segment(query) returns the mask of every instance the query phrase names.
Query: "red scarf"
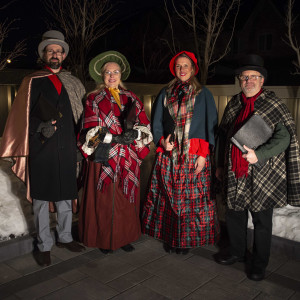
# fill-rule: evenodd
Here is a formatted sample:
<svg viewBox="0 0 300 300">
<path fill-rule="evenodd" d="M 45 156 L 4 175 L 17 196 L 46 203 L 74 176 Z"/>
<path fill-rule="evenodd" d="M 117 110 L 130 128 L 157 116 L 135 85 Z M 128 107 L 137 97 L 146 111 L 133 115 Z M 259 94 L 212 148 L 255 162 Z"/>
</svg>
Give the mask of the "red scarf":
<svg viewBox="0 0 300 300">
<path fill-rule="evenodd" d="M 247 98 L 244 93 L 242 93 L 243 107 L 237 119 L 236 120 L 234 127 L 234 132 L 235 134 L 238 130 L 245 122 L 254 110 L 254 103 L 258 96 L 262 93 L 262 88 L 257 94 L 252 97 Z M 232 171 L 236 173 L 235 174 L 236 178 L 240 178 L 244 176 L 247 177 L 248 175 L 248 169 L 249 163 L 242 157 L 242 153 L 234 144 L 232 147 L 232 152 L 231 156 L 232 160 Z"/>
<path fill-rule="evenodd" d="M 55 73 L 53 73 L 53 72 L 49 66 L 45 65 L 44 68 L 49 70 L 54 74 L 48 77 L 51 80 L 55 87 L 59 95 L 61 94 L 62 84 L 61 82 Z M 62 68 L 63 67 L 60 67 L 60 71 Z"/>
</svg>

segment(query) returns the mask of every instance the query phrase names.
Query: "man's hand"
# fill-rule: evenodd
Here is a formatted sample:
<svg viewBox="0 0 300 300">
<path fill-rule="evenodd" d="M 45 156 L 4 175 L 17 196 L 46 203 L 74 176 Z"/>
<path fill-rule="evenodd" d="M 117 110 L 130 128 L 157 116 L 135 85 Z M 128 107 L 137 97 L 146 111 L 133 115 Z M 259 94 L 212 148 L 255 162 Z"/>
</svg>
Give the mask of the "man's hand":
<svg viewBox="0 0 300 300">
<path fill-rule="evenodd" d="M 205 165 L 205 159 L 206 161 L 205 157 L 199 156 L 196 161 L 195 166 L 195 175 L 198 175 L 203 169 Z"/>
<path fill-rule="evenodd" d="M 52 120 L 45 122 L 41 122 L 37 129 L 37 132 L 40 132 L 44 137 L 48 138 L 52 137 L 52 136 L 55 132 L 57 128 L 58 127 L 54 126 L 56 124 L 56 120 Z"/>
<path fill-rule="evenodd" d="M 174 142 L 170 142 L 169 140 L 170 140 L 171 135 L 170 133 L 166 139 L 162 139 L 161 142 L 161 144 L 166 151 L 171 151 L 174 147 Z"/>
<path fill-rule="evenodd" d="M 253 164 L 257 163 L 258 161 L 257 157 L 254 150 L 250 148 L 246 147 L 248 146 L 243 145 L 243 146 L 248 152 L 247 154 L 243 154 L 242 156 L 248 163 Z"/>
</svg>

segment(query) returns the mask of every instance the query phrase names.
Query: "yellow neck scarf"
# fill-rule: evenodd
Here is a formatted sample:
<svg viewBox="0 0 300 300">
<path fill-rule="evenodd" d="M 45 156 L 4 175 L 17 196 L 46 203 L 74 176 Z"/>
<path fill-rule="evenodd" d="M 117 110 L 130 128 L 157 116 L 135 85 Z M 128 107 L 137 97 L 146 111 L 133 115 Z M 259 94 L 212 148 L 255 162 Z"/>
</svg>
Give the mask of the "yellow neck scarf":
<svg viewBox="0 0 300 300">
<path fill-rule="evenodd" d="M 120 97 L 119 95 L 120 91 L 119 89 L 115 88 L 109 88 L 109 90 L 112 95 L 120 108 L 121 108 Z"/>
</svg>

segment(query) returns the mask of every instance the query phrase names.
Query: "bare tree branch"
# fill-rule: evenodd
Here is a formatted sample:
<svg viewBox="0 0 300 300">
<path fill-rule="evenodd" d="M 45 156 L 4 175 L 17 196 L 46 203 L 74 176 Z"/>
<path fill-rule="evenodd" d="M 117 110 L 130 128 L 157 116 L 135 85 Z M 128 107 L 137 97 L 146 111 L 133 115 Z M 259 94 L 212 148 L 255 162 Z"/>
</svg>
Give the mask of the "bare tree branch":
<svg viewBox="0 0 300 300">
<path fill-rule="evenodd" d="M 164 0 L 165 8 L 168 18 L 170 26 L 171 32 L 172 39 L 171 37 L 172 43 L 172 49 L 170 46 L 170 48 L 173 54 L 174 53 L 176 52 L 175 42 L 174 35 L 174 31 L 172 22 L 169 11 L 167 5 L 166 0 Z M 170 44 L 168 43 L 167 43 L 168 45 Z"/>
<path fill-rule="evenodd" d="M 177 8 L 176 5 L 175 5 L 173 0 L 171 0 L 172 2 L 173 7 L 176 13 L 179 17 L 180 18 L 187 23 L 188 26 L 192 27 L 192 23 L 189 21 L 191 20 L 189 20 L 192 15 L 187 10 L 184 6 L 181 6 L 181 11 L 182 9 L 183 13 L 180 13 Z"/>
<path fill-rule="evenodd" d="M 290 73 L 292 74 L 300 74 L 300 48 L 297 41 L 296 37 L 293 33 L 293 27 L 298 16 L 294 17 L 293 16 L 292 12 L 295 0 L 288 0 L 288 5 L 286 13 L 286 19 L 285 21 L 287 28 L 288 31 L 284 40 L 296 53 L 297 59 L 297 61 L 293 61 L 293 65 L 295 66 L 295 72 Z"/>
<path fill-rule="evenodd" d="M 187 0 L 184 6 L 177 7 L 174 0 L 170 0 L 174 9 L 175 13 L 188 27 L 193 36 L 193 41 L 200 70 L 200 83 L 205 84 L 207 80 L 209 69 L 212 65 L 221 60 L 229 51 L 235 28 L 237 16 L 239 12 L 240 0 L 230 0 L 226 1 L 222 0 Z M 216 48 L 222 37 L 222 33 L 226 22 L 231 22 L 231 27 L 229 36 L 223 44 L 226 44 L 221 51 Z"/>
<path fill-rule="evenodd" d="M 230 46 L 233 36 L 236 23 L 237 16 L 239 11 L 240 4 L 240 0 L 235 0 L 237 1 L 232 1 L 230 5 L 221 19 L 221 20 L 218 24 L 218 28 L 216 32 L 216 36 L 212 44 L 212 49 L 211 54 L 209 60 L 210 64 L 213 64 L 217 62 L 223 58 L 230 50 Z M 223 52 L 223 54 L 219 55 L 219 57 L 214 60 L 212 60 L 213 55 L 216 44 L 217 41 L 220 36 L 222 29 L 226 20 L 227 20 L 229 12 L 232 11 L 235 5 L 237 5 L 237 12 L 234 16 L 233 24 L 231 34 L 228 40 L 226 47 Z"/>
<path fill-rule="evenodd" d="M 14 19 L 9 21 L 6 19 L 5 21 L 1 22 L 0 23 L 0 70 L 1 70 L 5 69 L 9 62 L 10 62 L 21 56 L 25 55 L 26 46 L 25 48 L 25 40 L 20 41 L 16 43 L 13 49 L 5 49 L 4 46 L 9 34 L 12 30 L 16 29 L 18 29 L 11 26 L 18 20 Z M 0 7 L 0 11 L 5 9 L 14 2 L 17 0 L 12 0 L 3 5 Z"/>
<path fill-rule="evenodd" d="M 111 0 L 54 0 L 45 2 L 45 7 L 54 19 L 54 24 L 49 24 L 52 28 L 59 27 L 64 30 L 67 42 L 70 44 L 71 50 L 68 57 L 72 71 L 85 83 L 87 79 L 87 73 L 86 66 L 88 65 L 86 61 L 89 52 L 93 44 L 101 37 L 113 29 L 114 29 L 117 24 L 109 21 L 113 13 L 113 9 L 116 3 Z"/>
<path fill-rule="evenodd" d="M 17 1 L 18 0 L 10 0 L 10 1 L 5 4 L 4 3 L 1 7 L 0 5 L 0 10 L 3 10 L 7 8 L 8 6 Z"/>
<path fill-rule="evenodd" d="M 24 51 L 25 53 L 26 47 L 26 45 L 24 40 L 19 42 L 15 45 L 15 46 L 13 50 L 5 54 L 0 56 L 0 70 L 2 70 L 8 65 L 9 61 L 12 61 L 21 56 L 25 56 Z M 2 54 L 1 51 L 0 54 Z"/>
</svg>

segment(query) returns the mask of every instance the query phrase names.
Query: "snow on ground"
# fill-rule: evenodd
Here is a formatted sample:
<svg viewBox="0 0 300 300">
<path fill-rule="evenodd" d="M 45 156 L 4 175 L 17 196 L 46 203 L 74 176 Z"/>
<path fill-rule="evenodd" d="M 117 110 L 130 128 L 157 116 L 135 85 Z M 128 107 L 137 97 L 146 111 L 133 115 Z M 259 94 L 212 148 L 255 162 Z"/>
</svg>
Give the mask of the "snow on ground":
<svg viewBox="0 0 300 300">
<path fill-rule="evenodd" d="M 16 177 L 11 170 L 12 163 L 9 161 L 0 160 L 0 240 L 5 240 L 9 239 L 14 236 L 21 236 L 29 233 L 34 227 L 33 222 L 32 207 L 30 203 L 26 200 L 26 188 L 25 184 Z"/>
<path fill-rule="evenodd" d="M 300 242 L 300 207 L 295 207 L 288 205 L 282 208 L 277 208 L 273 210 L 273 235 L 295 241 Z M 251 214 L 249 212 L 248 227 L 253 229 Z"/>
<path fill-rule="evenodd" d="M 26 199 L 26 189 L 24 183 L 19 180 L 13 173 L 11 170 L 11 161 L 0 160 L 0 241 L 4 241 L 16 237 L 22 236 L 31 233 L 35 232 L 33 221 L 32 206 Z M 287 206 L 279 209 L 274 209 L 273 224 L 273 234 L 280 237 L 300 242 L 300 208 L 296 207 Z M 55 222 L 55 214 L 51 214 L 51 224 Z M 252 222 L 250 216 L 248 226 L 252 229 Z"/>
<path fill-rule="evenodd" d="M 26 187 L 24 183 L 15 176 L 11 169 L 12 161 L 0 159 L 0 242 L 25 235 L 32 234 L 35 230 L 33 218 L 32 205 L 26 198 Z M 51 213 L 51 226 L 55 221 L 55 215 Z"/>
</svg>

